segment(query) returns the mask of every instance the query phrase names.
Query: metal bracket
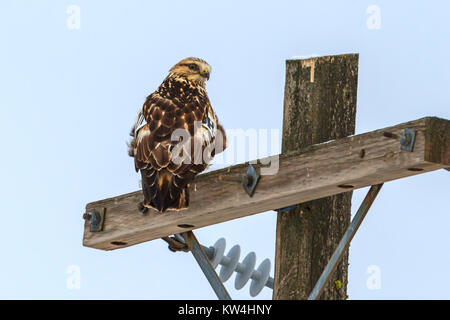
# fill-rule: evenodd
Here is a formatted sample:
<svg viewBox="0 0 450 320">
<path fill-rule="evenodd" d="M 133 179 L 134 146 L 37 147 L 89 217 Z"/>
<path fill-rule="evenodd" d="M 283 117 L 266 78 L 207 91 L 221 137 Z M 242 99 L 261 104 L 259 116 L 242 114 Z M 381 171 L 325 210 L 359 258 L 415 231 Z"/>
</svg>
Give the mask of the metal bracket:
<svg viewBox="0 0 450 320">
<path fill-rule="evenodd" d="M 182 237 L 177 238 L 177 235 L 171 237 L 168 236 L 160 238 L 168 243 L 168 249 L 173 252 L 181 251 L 186 252 L 187 252 L 190 250 Z"/>
<path fill-rule="evenodd" d="M 409 128 L 405 128 L 400 137 L 396 134 L 389 132 L 383 132 L 383 136 L 389 138 L 397 140 L 399 140 L 401 148 L 401 150 L 406 150 L 404 151 L 412 152 L 413 151 L 414 143 L 415 143 L 416 131 Z"/>
<path fill-rule="evenodd" d="M 296 205 L 292 205 L 290 206 L 277 209 L 273 210 L 279 213 L 286 212 L 294 209 L 298 206 Z"/>
<path fill-rule="evenodd" d="M 316 283 L 308 299 L 309 300 L 314 300 L 318 299 L 324 288 L 346 249 L 348 248 L 352 239 L 379 192 L 383 184 L 383 183 L 380 184 L 371 186 L 371 187 L 351 222 L 330 259 Z"/>
<path fill-rule="evenodd" d="M 182 236 L 185 242 L 189 248 L 200 267 L 213 289 L 217 296 L 221 300 L 231 300 L 230 296 L 221 280 L 217 274 L 207 255 L 192 231 L 188 231 L 190 232 L 183 233 Z"/>
<path fill-rule="evenodd" d="M 257 184 L 260 178 L 260 176 L 256 171 L 252 164 L 249 164 L 249 166 L 245 175 L 241 173 L 241 185 L 242 185 L 244 189 L 250 197 L 252 196 L 255 190 Z"/>
<path fill-rule="evenodd" d="M 106 208 L 102 208 L 100 211 L 96 209 L 91 210 L 91 211 L 84 214 L 83 217 L 90 225 L 90 232 L 98 232 L 103 230 L 104 217 L 105 215 Z"/>
<path fill-rule="evenodd" d="M 408 128 L 405 128 L 400 138 L 401 150 L 403 150 L 411 152 L 413 151 L 414 143 L 415 143 L 416 131 Z"/>
</svg>

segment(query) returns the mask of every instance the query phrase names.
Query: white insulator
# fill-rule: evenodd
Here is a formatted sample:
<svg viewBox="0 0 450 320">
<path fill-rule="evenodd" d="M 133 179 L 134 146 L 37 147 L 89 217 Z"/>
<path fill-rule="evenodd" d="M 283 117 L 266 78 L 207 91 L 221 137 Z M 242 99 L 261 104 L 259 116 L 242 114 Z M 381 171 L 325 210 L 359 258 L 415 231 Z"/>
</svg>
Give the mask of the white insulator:
<svg viewBox="0 0 450 320">
<path fill-rule="evenodd" d="M 234 245 L 231 249 L 227 255 L 227 256 L 223 257 L 221 261 L 222 266 L 220 272 L 219 276 L 222 281 L 225 282 L 230 278 L 236 268 L 237 265 L 239 261 L 240 253 L 241 249 L 239 245 Z"/>
<path fill-rule="evenodd" d="M 253 273 L 256 261 L 256 255 L 254 252 L 250 252 L 244 259 L 242 262 L 237 265 L 236 271 L 237 273 L 235 281 L 235 288 L 238 290 L 242 289 L 248 281 Z"/>
<path fill-rule="evenodd" d="M 213 246 L 209 247 L 202 246 L 212 265 L 215 269 L 219 264 L 222 266 L 219 275 L 220 279 L 224 282 L 228 280 L 234 272 L 236 272 L 235 287 L 238 290 L 242 289 L 249 280 L 252 279 L 250 290 L 251 297 L 258 295 L 265 286 L 273 289 L 273 285 L 274 279 L 269 276 L 271 267 L 271 263 L 269 259 L 265 259 L 260 265 L 257 270 L 254 270 L 256 259 L 256 255 L 254 252 L 250 252 L 240 264 L 239 261 L 241 250 L 239 245 L 235 245 L 229 252 L 227 256 L 224 256 L 226 245 L 226 240 L 223 238 L 219 238 Z"/>
<path fill-rule="evenodd" d="M 226 240 L 223 238 L 221 238 L 217 240 L 213 247 L 214 247 L 214 256 L 212 260 L 211 261 L 212 266 L 215 268 L 218 266 L 222 259 L 223 258 L 226 246 Z"/>
<path fill-rule="evenodd" d="M 253 272 L 252 277 L 251 275 L 252 281 L 250 287 L 250 294 L 253 298 L 254 297 L 259 294 L 266 284 L 269 278 L 271 266 L 271 263 L 269 259 L 265 259 L 259 266 L 257 270 Z"/>
</svg>

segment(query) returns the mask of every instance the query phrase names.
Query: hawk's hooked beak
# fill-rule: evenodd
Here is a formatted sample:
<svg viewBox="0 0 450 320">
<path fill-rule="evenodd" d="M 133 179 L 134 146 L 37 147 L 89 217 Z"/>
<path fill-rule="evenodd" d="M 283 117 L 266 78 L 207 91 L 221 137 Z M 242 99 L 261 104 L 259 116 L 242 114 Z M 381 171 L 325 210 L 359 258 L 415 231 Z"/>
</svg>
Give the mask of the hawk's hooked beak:
<svg viewBox="0 0 450 320">
<path fill-rule="evenodd" d="M 201 73 L 202 76 L 205 77 L 208 81 L 210 77 L 210 70 L 207 68 L 205 68 Z"/>
</svg>

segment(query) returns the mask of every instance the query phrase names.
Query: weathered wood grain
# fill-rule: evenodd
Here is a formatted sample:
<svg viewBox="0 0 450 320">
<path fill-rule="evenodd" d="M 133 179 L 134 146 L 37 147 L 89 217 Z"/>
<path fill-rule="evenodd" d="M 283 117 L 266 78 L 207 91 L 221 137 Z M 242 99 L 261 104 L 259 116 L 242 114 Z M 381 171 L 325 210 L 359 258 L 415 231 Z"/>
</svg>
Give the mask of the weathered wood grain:
<svg viewBox="0 0 450 320">
<path fill-rule="evenodd" d="M 262 212 L 345 192 L 349 190 L 338 186 L 351 186 L 355 189 L 410 176 L 450 166 L 450 121 L 436 118 L 424 118 L 418 120 L 367 133 L 312 146 L 299 152 L 280 155 L 280 167 L 277 174 L 263 176 L 259 182 L 253 197 L 249 197 L 239 184 L 230 180 L 246 172 L 248 164 L 242 164 L 200 175 L 190 189 L 191 197 L 190 209 L 179 212 L 169 212 L 162 214 L 151 211 L 146 215 L 141 215 L 137 210 L 137 203 L 143 199 L 140 191 L 86 204 L 86 211 L 97 208 L 106 208 L 103 232 L 89 232 L 89 223 L 85 221 L 83 246 L 106 250 L 122 248 L 176 233 L 182 232 Z M 384 137 L 382 132 L 386 131 L 400 135 L 405 127 L 417 130 L 417 136 L 413 152 L 401 151 L 399 141 Z M 259 172 L 259 164 L 254 166 Z M 360 156 L 363 149 L 364 157 Z"/>
<path fill-rule="evenodd" d="M 339 139 L 353 135 L 355 130 L 359 54 L 344 54 L 306 59 L 287 60 L 286 65 L 286 75 L 283 112 L 283 130 L 282 153 L 300 150 L 308 146 L 334 139 Z M 350 222 L 352 191 L 347 192 L 303 203 L 286 212 L 277 214 L 274 287 L 273 299 L 306 299 L 338 244 Z M 347 298 L 348 250 L 346 250 L 331 277 L 334 281 L 329 281 L 319 299 L 343 299 Z M 338 290 L 334 284 L 335 279 L 343 284 Z"/>
</svg>

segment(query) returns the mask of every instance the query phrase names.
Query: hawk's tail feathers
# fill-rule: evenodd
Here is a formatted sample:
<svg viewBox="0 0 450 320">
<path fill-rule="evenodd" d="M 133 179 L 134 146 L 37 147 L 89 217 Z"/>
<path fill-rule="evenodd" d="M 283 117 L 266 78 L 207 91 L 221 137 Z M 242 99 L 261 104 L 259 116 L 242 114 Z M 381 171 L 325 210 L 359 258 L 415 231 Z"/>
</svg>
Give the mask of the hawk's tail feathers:
<svg viewBox="0 0 450 320">
<path fill-rule="evenodd" d="M 176 184 L 177 177 L 173 175 L 168 171 L 164 169 L 158 171 L 151 169 L 141 170 L 142 178 L 142 187 L 144 195 L 144 200 L 143 205 L 146 207 L 150 207 L 162 212 L 169 210 L 179 210 L 186 209 L 189 204 L 189 196 L 187 187 L 179 182 L 180 186 Z"/>
</svg>

